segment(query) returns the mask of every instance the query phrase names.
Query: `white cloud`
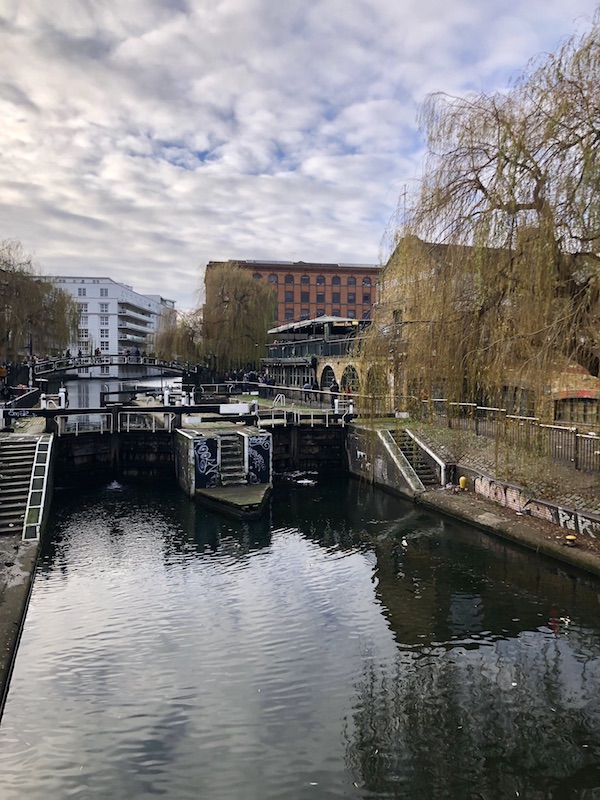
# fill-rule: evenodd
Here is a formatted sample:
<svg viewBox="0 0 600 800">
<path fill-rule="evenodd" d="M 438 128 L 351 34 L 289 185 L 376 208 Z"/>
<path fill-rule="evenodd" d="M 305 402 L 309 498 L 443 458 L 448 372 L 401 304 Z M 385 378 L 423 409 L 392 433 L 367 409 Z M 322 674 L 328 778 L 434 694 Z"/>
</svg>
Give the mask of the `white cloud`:
<svg viewBox="0 0 600 800">
<path fill-rule="evenodd" d="M 536 52 L 555 49 L 560 39 L 581 27 L 595 9 L 595 0 L 538 0 L 477 3 L 472 0 L 403 0 L 290 0 L 282 5 L 263 0 L 199 0 L 72 3 L 62 0 L 5 0 L 0 11 L 0 111 L 4 122 L 0 131 L 0 237 L 18 237 L 48 273 L 106 275 L 132 284 L 138 291 L 168 295 L 185 308 L 200 279 L 202 266 L 210 259 L 251 258 L 376 262 L 381 239 L 403 186 L 417 175 L 423 150 L 415 122 L 418 106 L 429 91 L 459 92 L 504 88 Z"/>
</svg>

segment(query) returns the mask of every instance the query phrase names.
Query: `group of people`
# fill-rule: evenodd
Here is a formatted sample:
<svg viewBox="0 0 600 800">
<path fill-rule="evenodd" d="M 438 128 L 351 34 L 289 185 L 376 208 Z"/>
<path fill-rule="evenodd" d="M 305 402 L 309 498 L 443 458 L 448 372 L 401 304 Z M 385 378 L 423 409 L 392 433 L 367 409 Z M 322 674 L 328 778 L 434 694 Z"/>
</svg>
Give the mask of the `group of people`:
<svg viewBox="0 0 600 800">
<path fill-rule="evenodd" d="M 313 380 L 307 379 L 303 386 L 304 396 L 303 401 L 311 403 L 319 400 L 319 385 L 316 378 Z M 339 399 L 340 391 L 340 387 L 337 381 L 334 377 L 329 387 L 331 409 L 335 408 L 335 403 L 336 399 Z"/>
</svg>

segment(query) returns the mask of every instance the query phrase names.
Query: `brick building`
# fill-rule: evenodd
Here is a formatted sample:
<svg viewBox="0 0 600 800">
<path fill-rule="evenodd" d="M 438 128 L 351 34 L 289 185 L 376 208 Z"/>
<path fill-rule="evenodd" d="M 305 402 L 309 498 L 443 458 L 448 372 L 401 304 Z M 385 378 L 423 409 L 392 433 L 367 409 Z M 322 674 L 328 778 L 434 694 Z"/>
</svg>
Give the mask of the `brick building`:
<svg viewBox="0 0 600 800">
<path fill-rule="evenodd" d="M 381 269 L 378 265 L 366 264 L 310 263 L 306 262 L 245 260 L 241 261 L 232 260 L 225 262 L 209 261 L 206 271 L 227 265 L 235 265 L 252 271 L 256 280 L 267 281 L 277 292 L 277 318 L 273 324 L 280 325 L 288 322 L 312 319 L 321 316 L 338 316 L 353 319 L 370 319 L 372 306 L 376 302 L 377 282 Z M 210 303 L 208 295 L 205 302 Z"/>
</svg>

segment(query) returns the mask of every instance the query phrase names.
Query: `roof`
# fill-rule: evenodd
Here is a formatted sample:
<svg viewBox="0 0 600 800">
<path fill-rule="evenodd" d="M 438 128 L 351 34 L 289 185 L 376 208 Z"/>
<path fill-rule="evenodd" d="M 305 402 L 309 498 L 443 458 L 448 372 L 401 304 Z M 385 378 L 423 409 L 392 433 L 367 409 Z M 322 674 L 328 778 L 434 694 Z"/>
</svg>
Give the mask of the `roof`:
<svg viewBox="0 0 600 800">
<path fill-rule="evenodd" d="M 358 327 L 359 320 L 352 318 L 333 316 L 328 316 L 324 315 L 314 319 L 288 323 L 269 330 L 267 334 L 275 334 L 291 332 L 296 330 L 300 330 L 323 325 L 327 323 L 331 323 L 332 327 L 338 326 L 343 327 Z"/>
<path fill-rule="evenodd" d="M 209 261 L 206 268 L 211 268 L 230 264 L 239 266 L 243 268 L 257 268 L 262 267 L 275 269 L 280 268 L 289 270 L 291 268 L 312 270 L 321 268 L 332 269 L 344 269 L 378 271 L 382 269 L 380 264 L 353 263 L 343 262 L 336 263 L 330 262 L 317 262 L 265 260 L 251 260 L 231 259 L 227 261 Z"/>
</svg>

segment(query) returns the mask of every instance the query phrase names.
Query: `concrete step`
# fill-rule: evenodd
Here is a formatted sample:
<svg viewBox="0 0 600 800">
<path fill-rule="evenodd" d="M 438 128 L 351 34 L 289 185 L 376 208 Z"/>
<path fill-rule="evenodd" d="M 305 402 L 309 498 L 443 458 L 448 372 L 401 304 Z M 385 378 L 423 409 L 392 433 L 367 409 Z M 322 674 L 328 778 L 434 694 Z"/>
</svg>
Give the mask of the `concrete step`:
<svg viewBox="0 0 600 800">
<path fill-rule="evenodd" d="M 5 465 L 0 471 L 0 483 L 4 480 L 10 479 L 31 474 L 32 463 L 31 462 L 27 465 L 13 465 L 9 466 Z"/>
<path fill-rule="evenodd" d="M 230 478 L 245 478 L 245 473 L 243 469 L 235 468 L 225 468 L 221 467 L 221 475 L 223 479 L 225 477 Z"/>
<path fill-rule="evenodd" d="M 8 478 L 0 478 L 0 503 L 3 497 L 12 495 L 21 492 L 28 492 L 30 485 L 30 474 L 24 474 L 20 476 L 15 476 Z"/>
<path fill-rule="evenodd" d="M 0 535 L 5 534 L 19 532 L 23 529 L 32 471 L 37 445 L 37 438 L 11 436 L 3 437 L 0 443 Z"/>
<path fill-rule="evenodd" d="M 11 464 L 19 464 L 30 463 L 33 459 L 35 454 L 35 450 L 25 453 L 21 451 L 8 452 L 4 451 L 0 455 L 0 469 Z"/>
<path fill-rule="evenodd" d="M 393 433 L 391 434 L 409 463 L 421 481 L 425 486 L 434 486 L 439 485 L 438 477 L 435 471 L 427 461 L 423 457 L 419 447 L 409 435 L 404 431 Z"/>
</svg>

